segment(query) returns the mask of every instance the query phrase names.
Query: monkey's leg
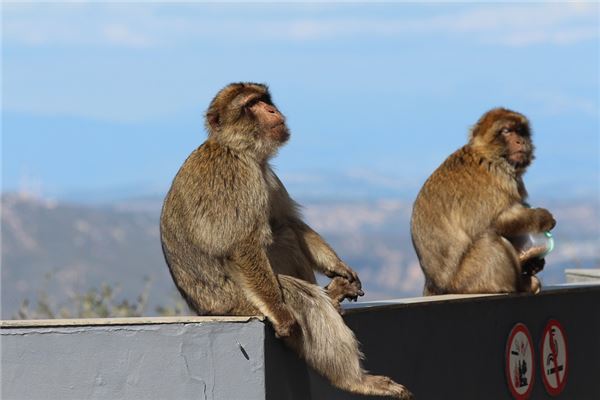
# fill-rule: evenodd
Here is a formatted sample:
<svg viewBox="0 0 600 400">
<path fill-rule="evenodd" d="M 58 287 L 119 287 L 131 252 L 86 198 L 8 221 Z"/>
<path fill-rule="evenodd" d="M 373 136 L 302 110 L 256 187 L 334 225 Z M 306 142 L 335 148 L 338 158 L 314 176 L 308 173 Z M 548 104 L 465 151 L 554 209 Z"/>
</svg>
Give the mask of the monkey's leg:
<svg viewBox="0 0 600 400">
<path fill-rule="evenodd" d="M 448 293 L 495 293 L 518 292 L 534 292 L 535 290 L 531 283 L 524 279 L 518 257 L 515 250 L 509 241 L 493 232 L 489 231 L 483 234 L 480 238 L 475 240 L 465 252 L 448 287 Z"/>
<path fill-rule="evenodd" d="M 258 315 L 258 311 L 245 297 L 240 294 L 241 288 L 226 275 L 223 271 L 218 268 L 218 261 L 212 260 L 202 260 L 205 262 L 194 265 L 192 261 L 187 265 L 182 265 L 171 262 L 170 267 L 176 285 L 189 307 L 199 315 Z M 206 268 L 197 268 L 197 265 L 204 265 Z M 207 274 L 205 270 L 210 270 L 212 274 Z"/>
<path fill-rule="evenodd" d="M 273 230 L 273 241 L 268 247 L 268 255 L 273 271 L 277 274 L 281 274 L 295 277 L 314 284 L 317 282 L 313 270 L 313 263 L 303 250 L 295 231 L 289 225 L 280 226 Z M 325 288 L 330 297 L 338 303 L 338 307 L 341 312 L 340 302 L 347 298 L 353 300 L 364 294 L 360 287 L 360 281 L 349 281 L 348 279 L 336 276 Z"/>
<path fill-rule="evenodd" d="M 283 337 L 289 336 L 295 330 L 297 323 L 289 308 L 283 301 L 281 289 L 271 267 L 265 250 L 257 242 L 249 241 L 239 245 L 232 257 L 233 264 L 232 275 L 240 286 L 245 295 L 252 304 L 271 321 L 278 336 Z"/>
<path fill-rule="evenodd" d="M 424 296 L 428 296 L 444 294 L 444 293 L 439 290 L 430 279 L 426 279 L 422 295 Z"/>
<path fill-rule="evenodd" d="M 293 229 L 288 226 L 285 225 L 272 229 L 273 242 L 268 247 L 268 255 L 271 265 L 275 274 L 281 274 L 291 276 L 316 284 L 316 278 L 310 261 L 306 256 L 298 242 L 297 236 Z"/>
<path fill-rule="evenodd" d="M 285 339 L 285 343 L 296 351 L 309 365 L 326 378 L 336 387 L 360 394 L 389 396 L 399 399 L 412 399 L 411 393 L 403 386 L 384 376 L 367 375 L 360 364 L 363 356 L 358 347 L 358 343 L 353 333 L 345 324 L 342 318 L 338 313 L 332 300 L 321 287 L 284 275 L 277 276 L 282 288 L 284 301 L 289 305 L 300 327 L 299 333 Z"/>
</svg>

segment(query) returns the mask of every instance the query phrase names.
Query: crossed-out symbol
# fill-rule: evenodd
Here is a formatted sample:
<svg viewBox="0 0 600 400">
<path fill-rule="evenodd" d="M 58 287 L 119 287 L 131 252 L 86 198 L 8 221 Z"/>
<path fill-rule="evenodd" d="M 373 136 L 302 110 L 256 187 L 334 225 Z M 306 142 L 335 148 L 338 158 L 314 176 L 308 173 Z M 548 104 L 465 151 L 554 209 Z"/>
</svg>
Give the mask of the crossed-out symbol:
<svg viewBox="0 0 600 400">
<path fill-rule="evenodd" d="M 548 392 L 553 395 L 559 394 L 564 388 L 566 383 L 567 373 L 568 354 L 566 345 L 567 345 L 565 334 L 559 322 L 555 320 L 550 320 L 544 330 L 542 346 L 542 363 L 544 363 L 543 377 L 544 384 Z M 545 355 L 549 349 L 549 354 Z"/>
</svg>

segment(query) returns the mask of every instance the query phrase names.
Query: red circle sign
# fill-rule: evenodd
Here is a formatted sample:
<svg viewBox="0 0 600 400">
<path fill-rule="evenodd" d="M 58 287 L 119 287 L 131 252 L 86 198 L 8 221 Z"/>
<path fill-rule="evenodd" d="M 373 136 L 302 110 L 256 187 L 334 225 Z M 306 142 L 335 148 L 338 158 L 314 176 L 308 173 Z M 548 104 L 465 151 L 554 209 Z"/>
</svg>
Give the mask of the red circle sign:
<svg viewBox="0 0 600 400">
<path fill-rule="evenodd" d="M 527 400 L 531 394 L 533 387 L 535 366 L 534 363 L 534 350 L 533 343 L 529 331 L 525 325 L 521 323 L 517 323 L 512 329 L 509 335 L 506 346 L 506 362 L 505 369 L 507 381 L 510 391 L 514 398 L 518 400 Z"/>
<path fill-rule="evenodd" d="M 556 320 L 552 319 L 547 324 L 543 332 L 540 351 L 541 355 L 541 367 L 543 382 L 548 393 L 555 396 L 562 392 L 566 384 L 567 379 L 568 359 L 567 339 L 562 325 Z"/>
</svg>

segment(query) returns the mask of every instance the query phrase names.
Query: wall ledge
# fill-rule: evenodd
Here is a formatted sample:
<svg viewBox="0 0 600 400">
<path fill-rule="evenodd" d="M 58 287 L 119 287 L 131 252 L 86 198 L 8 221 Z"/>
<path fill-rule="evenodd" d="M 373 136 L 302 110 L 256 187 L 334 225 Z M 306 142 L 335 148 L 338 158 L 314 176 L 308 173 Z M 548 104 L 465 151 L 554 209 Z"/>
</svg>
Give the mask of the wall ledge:
<svg viewBox="0 0 600 400">
<path fill-rule="evenodd" d="M 21 320 L 4 320 L 0 321 L 0 328 L 4 329 L 9 328 L 48 327 L 92 326 L 132 325 L 180 324 L 199 323 L 216 323 L 229 322 L 242 323 L 254 320 L 264 321 L 264 316 L 178 316 L 176 317 L 139 317 L 117 318 L 95 318 L 63 319 L 43 319 Z"/>
</svg>

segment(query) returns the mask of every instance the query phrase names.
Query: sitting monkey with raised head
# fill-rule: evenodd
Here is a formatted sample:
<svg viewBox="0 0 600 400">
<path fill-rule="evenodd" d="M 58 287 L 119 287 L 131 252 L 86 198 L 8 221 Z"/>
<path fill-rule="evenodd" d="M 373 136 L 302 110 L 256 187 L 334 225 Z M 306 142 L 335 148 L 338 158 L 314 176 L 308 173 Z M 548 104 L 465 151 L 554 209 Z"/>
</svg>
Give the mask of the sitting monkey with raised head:
<svg viewBox="0 0 600 400">
<path fill-rule="evenodd" d="M 553 228 L 556 222 L 548 210 L 539 208 L 529 208 L 526 202 L 527 193 L 521 176 L 533 159 L 533 147 L 528 120 L 522 114 L 498 107 L 484 114 L 472 129 L 468 144 L 449 156 L 444 162 L 426 181 L 414 203 L 411 224 L 412 241 L 426 279 L 424 294 L 524 292 L 538 293 L 542 286 L 535 274 L 543 268 L 544 260 L 533 253 L 521 257 L 510 240 L 514 237 L 531 232 L 544 232 Z"/>
<path fill-rule="evenodd" d="M 274 105 L 266 86 L 253 83 L 235 83 L 227 86 L 218 93 L 210 105 L 206 114 L 207 140 L 189 156 L 175 177 L 164 204 L 161 216 L 161 237 L 164 254 L 177 287 L 191 308 L 201 315 L 265 315 L 272 324 L 277 336 L 281 338 L 315 369 L 338 387 L 356 393 L 391 396 L 402 399 L 412 398 L 409 391 L 386 376 L 367 375 L 361 366 L 361 356 L 356 339 L 339 314 L 339 302 L 346 298 L 354 299 L 363 294 L 357 274 L 345 264 L 322 238 L 301 220 L 295 203 L 269 165 L 269 160 L 289 137 L 284 117 Z M 313 269 L 333 278 L 325 290 L 317 286 Z"/>
</svg>

